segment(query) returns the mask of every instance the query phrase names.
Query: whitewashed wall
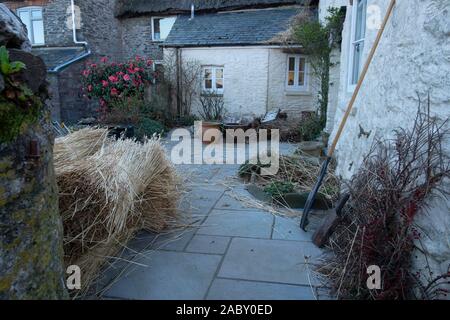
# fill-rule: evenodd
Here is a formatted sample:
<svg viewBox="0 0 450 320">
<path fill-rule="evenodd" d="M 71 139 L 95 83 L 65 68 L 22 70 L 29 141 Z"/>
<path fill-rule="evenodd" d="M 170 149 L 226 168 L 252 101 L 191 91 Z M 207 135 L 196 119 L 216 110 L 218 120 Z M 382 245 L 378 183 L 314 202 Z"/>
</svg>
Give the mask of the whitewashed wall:
<svg viewBox="0 0 450 320">
<path fill-rule="evenodd" d="M 313 75 L 309 74 L 308 79 L 309 82 L 307 91 L 303 92 L 291 91 L 286 90 L 287 70 L 287 60 L 288 54 L 279 49 L 269 49 L 269 67 L 268 71 L 269 75 L 268 90 L 268 106 L 269 110 L 279 108 L 287 112 L 289 116 L 299 118 L 302 111 L 315 111 L 317 107 L 317 99 L 318 85 L 316 79 Z"/>
<path fill-rule="evenodd" d="M 211 65 L 224 66 L 224 98 L 226 110 L 230 114 L 238 116 L 262 116 L 269 110 L 279 108 L 293 116 L 299 116 L 302 111 L 310 111 L 315 110 L 315 102 L 317 98 L 317 89 L 312 82 L 310 91 L 302 94 L 294 94 L 286 91 L 287 54 L 280 49 L 265 47 L 223 47 L 219 48 L 182 48 L 182 61 L 196 61 L 202 65 Z M 165 56 L 174 56 L 172 49 L 165 49 Z M 199 109 L 200 105 L 197 100 L 192 108 L 194 112 Z"/>
<path fill-rule="evenodd" d="M 226 110 L 231 114 L 243 114 L 262 115 L 266 113 L 267 105 L 267 92 L 269 56 L 267 48 L 184 48 L 182 51 L 182 58 L 184 61 L 189 60 L 196 60 L 203 65 L 213 65 L 224 66 L 224 98 Z"/>
<path fill-rule="evenodd" d="M 375 136 L 391 138 L 393 128 L 411 126 L 418 107 L 418 93 L 424 100 L 430 91 L 431 96 L 431 113 L 444 119 L 450 118 L 450 0 L 398 0 L 393 13 L 355 105 L 355 109 L 350 118 L 337 148 L 338 174 L 347 179 L 351 177 L 360 165 Z M 436 275 L 445 272 L 450 262 L 450 204 L 444 200 L 438 200 L 428 214 L 420 215 L 417 222 L 423 229 L 423 234 L 428 234 L 422 240 L 426 252 Z M 334 132 L 352 94 L 347 87 L 347 78 L 351 12 L 351 7 L 348 7 L 345 25 L 341 58 L 340 85 L 336 115 L 334 121 Z M 366 58 L 378 31 L 368 29 L 364 50 Z M 385 13 L 390 0 L 369 0 L 369 5 L 377 5 L 381 10 L 381 19 Z M 372 132 L 369 139 L 358 137 L 360 124 L 366 132 Z M 417 253 L 418 257 L 415 261 L 416 268 L 421 269 L 424 265 L 423 255 Z M 322 10 L 325 5 L 337 3 L 341 6 L 343 1 L 329 1 L 322 2 Z M 450 141 L 445 146 L 450 150 Z"/>
</svg>

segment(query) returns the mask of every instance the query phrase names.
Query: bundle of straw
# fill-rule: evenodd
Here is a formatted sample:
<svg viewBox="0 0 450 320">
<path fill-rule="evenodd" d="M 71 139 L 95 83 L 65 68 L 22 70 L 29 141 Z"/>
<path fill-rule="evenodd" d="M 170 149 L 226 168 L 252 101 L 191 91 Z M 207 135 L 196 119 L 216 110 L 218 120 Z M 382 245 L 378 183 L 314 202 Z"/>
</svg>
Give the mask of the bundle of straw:
<svg viewBox="0 0 450 320">
<path fill-rule="evenodd" d="M 56 140 L 55 153 L 76 151 L 70 156 L 58 155 L 55 159 L 58 186 L 60 190 L 60 210 L 63 220 L 64 230 L 66 263 L 78 265 L 82 269 L 84 290 L 93 280 L 104 262 L 141 229 L 159 232 L 176 219 L 176 210 L 178 198 L 178 179 L 159 141 L 155 138 L 139 143 L 132 140 L 110 140 L 100 129 L 88 129 L 71 136 Z M 74 144 L 67 147 L 67 143 Z"/>
</svg>

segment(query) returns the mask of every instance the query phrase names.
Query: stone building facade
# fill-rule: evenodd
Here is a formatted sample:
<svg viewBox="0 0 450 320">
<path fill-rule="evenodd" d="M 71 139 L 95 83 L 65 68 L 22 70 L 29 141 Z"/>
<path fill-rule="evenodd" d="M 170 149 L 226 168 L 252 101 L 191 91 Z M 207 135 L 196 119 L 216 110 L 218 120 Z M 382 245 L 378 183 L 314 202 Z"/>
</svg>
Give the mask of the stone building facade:
<svg viewBox="0 0 450 320">
<path fill-rule="evenodd" d="M 393 138 L 393 129 L 400 127 L 408 129 L 413 125 L 419 103 L 419 97 L 424 101 L 430 93 L 432 115 L 444 120 L 450 117 L 450 31 L 450 2 L 445 0 L 412 0 L 408 1 L 397 1 L 375 56 L 371 64 L 352 113 L 337 147 L 337 173 L 345 179 L 350 179 L 360 166 L 372 143 L 375 138 Z M 424 235 L 414 263 L 417 270 L 423 270 L 427 259 L 435 275 L 446 273 L 450 265 L 450 202 L 437 196 L 428 212 L 421 213 L 416 222 Z M 333 70 L 332 79 L 338 79 L 339 88 L 330 100 L 329 110 L 331 110 L 328 126 L 333 138 L 353 92 L 349 84 L 350 56 L 353 9 L 348 0 L 321 0 L 320 5 L 320 17 L 325 18 L 328 6 L 340 7 L 347 6 L 347 13 L 343 33 L 343 39 L 338 67 Z M 362 63 L 366 59 L 379 29 L 371 27 L 370 22 L 382 20 L 389 4 L 390 0 L 367 0 L 367 25 L 362 56 Z M 371 132 L 369 138 L 359 135 L 360 125 L 367 132 Z M 446 141 L 445 152 L 450 155 L 450 141 Z M 450 188 L 446 180 L 445 188 Z"/>
<path fill-rule="evenodd" d="M 80 75 L 86 62 L 97 59 L 101 56 L 107 56 L 116 61 L 125 61 L 137 55 L 153 59 L 158 64 L 164 60 L 163 48 L 164 42 L 155 40 L 154 19 L 190 15 L 192 2 L 197 15 L 212 14 L 219 11 L 226 12 L 253 9 L 268 9 L 282 6 L 310 4 L 305 0 L 236 0 L 223 2 L 196 0 L 188 3 L 182 0 L 162 1 L 148 1 L 140 0 L 131 2 L 118 0 L 74 0 L 76 24 L 76 40 L 72 28 L 72 13 L 71 0 L 9 0 L 4 3 L 19 14 L 21 10 L 32 7 L 42 8 L 44 35 L 45 42 L 33 46 L 33 51 L 44 59 L 48 68 L 54 107 L 52 111 L 53 118 L 68 123 L 75 123 L 81 118 L 95 116 L 96 103 L 85 99 L 81 90 Z M 287 95 L 280 97 L 275 94 L 269 97 L 268 90 L 277 93 L 281 90 L 285 75 L 282 75 L 283 80 L 274 79 L 273 83 L 269 81 L 269 65 L 271 65 L 271 72 L 278 77 L 275 51 L 267 49 L 265 53 L 265 89 L 262 96 L 255 96 L 254 101 L 262 100 L 258 105 L 258 113 L 273 107 L 290 108 L 296 103 L 302 105 L 300 109 L 311 110 L 313 106 L 314 92 L 296 96 Z M 268 61 L 269 52 L 273 52 L 274 62 Z M 285 71 L 286 61 L 282 59 L 280 67 Z M 233 107 L 238 107 L 240 100 L 232 101 Z M 262 66 L 250 62 L 253 68 L 260 69 Z M 245 103 L 241 105 L 251 110 L 252 104 Z M 247 59 L 243 59 L 241 67 L 245 67 Z"/>
<path fill-rule="evenodd" d="M 19 14 L 21 10 L 34 7 L 42 9 L 44 43 L 33 45 L 33 52 L 41 57 L 47 65 L 49 74 L 48 78 L 53 105 L 52 114 L 53 119 L 62 121 L 66 123 L 76 123 L 79 119 L 94 115 L 97 103 L 84 99 L 81 89 L 81 73 L 87 60 L 96 60 L 101 56 L 106 56 L 116 60 L 122 60 L 122 49 L 121 22 L 114 17 L 115 0 L 98 0 L 94 1 L 80 0 L 75 0 L 76 39 L 74 39 L 72 24 L 72 8 L 70 0 L 27 0 L 25 1 L 6 1 L 5 5 Z"/>
</svg>

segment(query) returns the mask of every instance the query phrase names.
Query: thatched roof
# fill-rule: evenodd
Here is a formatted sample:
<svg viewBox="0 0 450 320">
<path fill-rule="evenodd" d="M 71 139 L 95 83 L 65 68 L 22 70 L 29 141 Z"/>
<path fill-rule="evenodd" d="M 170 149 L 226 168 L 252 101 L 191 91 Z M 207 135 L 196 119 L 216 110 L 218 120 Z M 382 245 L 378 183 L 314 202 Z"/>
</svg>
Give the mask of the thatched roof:
<svg viewBox="0 0 450 320">
<path fill-rule="evenodd" d="M 284 5 L 296 5 L 294 4 L 307 5 L 315 0 L 306 0 L 117 0 L 115 13 L 117 17 L 125 17 L 143 15 L 149 15 L 160 14 L 158 15 L 185 13 L 190 11 L 192 3 L 193 5 L 194 3 L 196 12 L 212 12 L 220 10 L 231 10 L 255 8 L 266 8 Z"/>
</svg>

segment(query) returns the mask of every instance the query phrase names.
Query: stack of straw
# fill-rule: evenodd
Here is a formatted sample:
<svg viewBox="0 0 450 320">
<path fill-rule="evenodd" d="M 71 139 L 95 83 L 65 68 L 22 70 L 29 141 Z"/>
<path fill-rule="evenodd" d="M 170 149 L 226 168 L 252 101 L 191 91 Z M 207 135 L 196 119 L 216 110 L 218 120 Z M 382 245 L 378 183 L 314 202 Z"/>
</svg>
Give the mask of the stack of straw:
<svg viewBox="0 0 450 320">
<path fill-rule="evenodd" d="M 158 139 L 154 138 L 141 143 L 130 140 L 113 140 L 107 137 L 107 129 L 84 129 L 56 140 L 54 153 L 55 167 L 60 195 L 59 205 L 64 227 L 64 247 L 67 265 L 79 265 L 83 276 L 83 289 L 87 289 L 94 279 L 107 258 L 115 254 L 138 230 L 143 229 L 158 232 L 176 220 L 176 210 L 178 198 L 177 177 Z"/>
</svg>

